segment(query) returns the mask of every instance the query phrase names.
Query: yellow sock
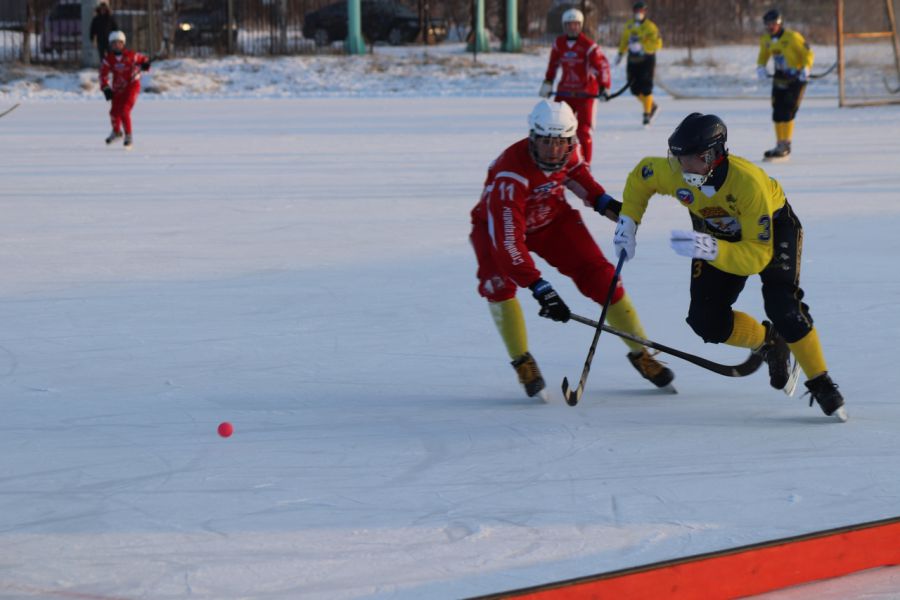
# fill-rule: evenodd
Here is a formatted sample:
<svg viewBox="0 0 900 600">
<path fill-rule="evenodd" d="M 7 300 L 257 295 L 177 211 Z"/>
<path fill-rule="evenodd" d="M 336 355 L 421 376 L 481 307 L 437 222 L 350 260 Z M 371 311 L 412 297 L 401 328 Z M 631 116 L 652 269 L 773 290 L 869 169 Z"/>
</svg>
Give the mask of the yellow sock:
<svg viewBox="0 0 900 600">
<path fill-rule="evenodd" d="M 776 142 L 781 142 L 783 138 L 782 137 L 782 123 L 780 122 L 774 122 L 774 126 L 776 139 Z"/>
<path fill-rule="evenodd" d="M 725 343 L 734 346 L 755 349 L 761 346 L 765 340 L 765 327 L 753 317 L 745 313 L 738 311 L 733 312 L 734 318 L 733 331 Z"/>
<path fill-rule="evenodd" d="M 489 308 L 494 321 L 511 359 L 516 359 L 528 351 L 527 334 L 524 317 L 520 304 L 515 297 L 509 300 L 497 303 L 489 302 Z"/>
<path fill-rule="evenodd" d="M 810 379 L 828 370 L 817 332 L 814 327 L 809 333 L 798 341 L 788 344 L 797 361 L 803 370 L 807 378 Z"/>
<path fill-rule="evenodd" d="M 782 124 L 782 140 L 789 142 L 792 140 L 792 135 L 794 127 L 794 121 L 789 121 Z"/>
<path fill-rule="evenodd" d="M 651 112 L 653 105 L 653 95 L 649 94 L 642 97 L 643 98 L 644 112 L 649 113 Z"/>
<path fill-rule="evenodd" d="M 607 313 L 607 320 L 611 326 L 622 331 L 630 333 L 643 338 L 647 338 L 636 310 L 627 294 L 623 294 L 619 301 L 609 307 Z M 639 351 L 645 347 L 633 341 L 621 338 L 631 351 Z"/>
<path fill-rule="evenodd" d="M 645 96 L 641 94 L 635 96 L 642 105 L 642 108 L 646 106 L 645 100 Z M 644 112 L 646 112 L 646 108 L 644 108 Z"/>
</svg>

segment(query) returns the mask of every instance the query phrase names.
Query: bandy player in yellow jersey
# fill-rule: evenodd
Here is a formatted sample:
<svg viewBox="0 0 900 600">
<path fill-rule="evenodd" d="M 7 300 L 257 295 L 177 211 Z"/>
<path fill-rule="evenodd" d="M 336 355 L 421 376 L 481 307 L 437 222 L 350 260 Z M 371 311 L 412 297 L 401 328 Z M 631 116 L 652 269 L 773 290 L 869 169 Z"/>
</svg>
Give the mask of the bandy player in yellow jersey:
<svg viewBox="0 0 900 600">
<path fill-rule="evenodd" d="M 641 102 L 643 109 L 643 125 L 648 126 L 658 112 L 658 107 L 653 98 L 653 83 L 656 61 L 656 54 L 663 46 L 657 25 L 647 18 L 647 2 L 639 1 L 633 4 L 633 19 L 627 21 L 621 35 L 615 64 L 618 65 L 627 51 L 627 78 L 630 83 L 630 92 Z"/>
<path fill-rule="evenodd" d="M 635 256 L 636 232 L 651 197 L 656 193 L 674 197 L 691 212 L 693 231 L 672 231 L 671 244 L 676 253 L 692 258 L 690 300 L 687 322 L 704 341 L 748 348 L 760 353 L 768 364 L 771 385 L 778 390 L 784 388 L 789 378 L 791 352 L 809 380 L 804 383 L 825 414 L 846 421 L 843 397 L 830 377 L 817 332 L 799 284 L 803 229 L 778 182 L 747 160 L 730 154 L 726 148 L 727 128 L 718 116 L 694 113 L 687 116 L 668 139 L 669 157 L 644 157 L 627 178 L 614 241 L 617 255 L 624 251 L 628 259 Z M 765 312 L 771 321 L 758 322 L 754 317 L 732 308 L 750 275 L 760 275 Z"/>
<path fill-rule="evenodd" d="M 770 56 L 774 63 L 774 75 L 772 81 L 772 119 L 774 123 L 777 145 L 764 153 L 764 160 L 785 160 L 790 154 L 795 115 L 798 111 L 814 60 L 814 54 L 800 33 L 783 28 L 781 12 L 773 9 L 764 14 L 763 21 L 767 32 L 761 36 L 757 66 L 758 76 L 762 81 L 769 77 L 766 66 Z"/>
</svg>

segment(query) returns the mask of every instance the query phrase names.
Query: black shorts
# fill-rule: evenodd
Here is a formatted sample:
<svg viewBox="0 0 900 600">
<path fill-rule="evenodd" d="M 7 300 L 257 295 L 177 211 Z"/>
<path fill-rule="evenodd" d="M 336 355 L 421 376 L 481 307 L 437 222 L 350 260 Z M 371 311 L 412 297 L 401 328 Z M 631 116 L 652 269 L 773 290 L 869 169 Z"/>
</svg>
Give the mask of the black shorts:
<svg viewBox="0 0 900 600">
<path fill-rule="evenodd" d="M 650 95 L 653 91 L 653 82 L 655 67 L 655 53 L 633 58 L 629 55 L 627 66 L 627 78 L 631 83 L 630 90 L 633 95 Z"/>
<path fill-rule="evenodd" d="M 772 101 L 773 113 L 772 120 L 775 122 L 788 122 L 793 120 L 797 113 L 805 91 L 806 83 L 795 80 L 785 82 L 776 78 L 774 81 L 772 89 Z"/>
<path fill-rule="evenodd" d="M 772 260 L 759 274 L 761 280 L 765 312 L 779 333 L 790 343 L 798 341 L 807 335 L 812 328 L 813 322 L 808 306 L 802 302 L 805 293 L 799 286 L 799 279 L 803 231 L 800 223 L 789 204 L 785 203 L 784 207 L 775 213 L 771 228 L 774 246 L 774 254 Z M 696 259 L 692 261 L 691 300 L 687 321 L 693 330 L 707 342 L 722 343 L 730 337 L 733 330 L 733 314 L 732 307 L 745 285 L 747 277 L 724 272 L 705 261 Z"/>
</svg>

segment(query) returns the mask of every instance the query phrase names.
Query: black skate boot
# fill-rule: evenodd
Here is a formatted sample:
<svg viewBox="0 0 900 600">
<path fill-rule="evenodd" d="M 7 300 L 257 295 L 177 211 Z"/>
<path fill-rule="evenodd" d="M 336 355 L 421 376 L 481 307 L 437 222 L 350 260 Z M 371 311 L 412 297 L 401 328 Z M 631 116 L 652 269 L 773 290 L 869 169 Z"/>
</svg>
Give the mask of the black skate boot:
<svg viewBox="0 0 900 600">
<path fill-rule="evenodd" d="M 126 149 L 130 149 L 131 148 L 133 143 L 132 136 L 131 134 L 125 134 L 123 144 Z"/>
<path fill-rule="evenodd" d="M 768 366 L 771 387 L 780 390 L 786 386 L 791 373 L 791 354 L 786 342 L 778 333 L 770 322 L 764 320 L 762 324 L 766 329 L 765 343 L 754 352 L 761 355 Z"/>
<path fill-rule="evenodd" d="M 787 160 L 791 153 L 791 142 L 787 141 L 779 141 L 774 149 L 765 151 L 764 156 L 764 160 L 774 161 Z"/>
<path fill-rule="evenodd" d="M 670 385 L 674 378 L 674 373 L 662 363 L 654 358 L 654 355 L 650 354 L 646 348 L 639 351 L 634 351 L 627 354 L 628 359 L 634 367 L 642 376 L 659 388 L 670 388 L 674 393 L 675 389 Z"/>
<path fill-rule="evenodd" d="M 525 388 L 527 396 L 532 397 L 541 393 L 545 387 L 545 382 L 533 356 L 527 352 L 511 362 L 518 375 L 519 381 Z"/>
<path fill-rule="evenodd" d="M 650 121 L 650 117 L 649 113 L 644 112 L 646 113 L 642 113 L 642 124 L 645 126 L 649 125 Z"/>
<path fill-rule="evenodd" d="M 111 144 L 122 137 L 122 133 L 114 130 L 110 134 L 105 140 L 106 145 Z"/>
<path fill-rule="evenodd" d="M 825 415 L 833 416 L 842 421 L 847 421 L 847 415 L 844 405 L 844 400 L 836 385 L 831 379 L 827 372 L 826 372 L 804 383 L 810 395 L 810 405 L 811 407 L 814 399 L 819 404 Z"/>
</svg>

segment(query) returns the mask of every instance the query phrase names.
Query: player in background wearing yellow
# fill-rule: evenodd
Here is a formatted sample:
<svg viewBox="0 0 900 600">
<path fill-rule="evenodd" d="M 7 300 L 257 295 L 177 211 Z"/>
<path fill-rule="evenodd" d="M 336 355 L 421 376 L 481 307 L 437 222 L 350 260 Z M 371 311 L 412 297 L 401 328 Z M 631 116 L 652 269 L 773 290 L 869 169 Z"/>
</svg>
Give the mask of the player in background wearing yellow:
<svg viewBox="0 0 900 600">
<path fill-rule="evenodd" d="M 764 160 L 785 160 L 790 156 L 794 121 L 800 105 L 814 60 L 814 54 L 801 34 L 784 28 L 781 13 L 774 9 L 764 14 L 763 21 L 767 32 L 761 36 L 757 67 L 758 78 L 763 81 L 769 77 L 766 66 L 771 56 L 774 63 L 774 75 L 772 79 L 772 117 L 774 124 L 777 145 L 764 153 Z"/>
<path fill-rule="evenodd" d="M 647 6 L 645 2 L 640 1 L 633 4 L 634 19 L 627 21 L 621 36 L 615 65 L 619 65 L 623 57 L 627 51 L 627 80 L 631 82 L 630 91 L 641 102 L 643 109 L 643 124 L 648 126 L 658 112 L 658 107 L 653 98 L 653 83 L 657 53 L 663 45 L 657 26 L 647 18 Z"/>
<path fill-rule="evenodd" d="M 843 397 L 829 375 L 819 338 L 799 283 L 803 230 L 779 183 L 746 159 L 729 154 L 726 146 L 727 128 L 718 116 L 693 113 L 687 116 L 668 139 L 669 157 L 648 157 L 641 160 L 627 179 L 614 240 L 617 255 L 624 251 L 628 259 L 635 256 L 636 230 L 654 193 L 675 197 L 691 214 L 693 231 L 672 231 L 671 244 L 677 254 L 692 258 L 688 324 L 706 342 L 750 348 L 762 355 L 768 364 L 771 386 L 781 390 L 789 379 L 791 352 L 807 377 L 805 385 L 824 413 L 846 421 Z M 751 274 L 760 276 L 765 312 L 771 321 L 761 323 L 749 314 L 731 309 Z"/>
</svg>

